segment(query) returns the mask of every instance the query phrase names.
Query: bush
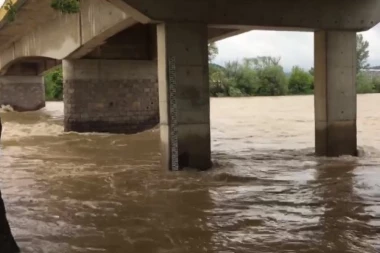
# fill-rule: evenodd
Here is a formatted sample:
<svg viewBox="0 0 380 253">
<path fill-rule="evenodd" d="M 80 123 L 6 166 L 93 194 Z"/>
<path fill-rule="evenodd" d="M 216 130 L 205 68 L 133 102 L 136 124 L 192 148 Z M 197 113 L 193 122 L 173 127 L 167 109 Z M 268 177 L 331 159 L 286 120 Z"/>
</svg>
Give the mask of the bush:
<svg viewBox="0 0 380 253">
<path fill-rule="evenodd" d="M 223 96 L 227 96 L 228 94 L 228 86 L 226 80 L 225 73 L 223 67 L 214 64 L 210 64 L 209 69 L 209 73 L 210 91 L 210 95 L 213 96 L 219 96 L 217 97 Z"/>
<path fill-rule="evenodd" d="M 314 83 L 313 77 L 311 74 L 296 66 L 297 67 L 293 67 L 289 80 L 288 85 L 288 89 L 290 94 L 312 94 L 313 92 L 313 81 Z"/>
<path fill-rule="evenodd" d="M 257 87 L 256 94 L 262 96 L 266 96 L 270 95 L 272 96 L 285 95 L 287 92 L 287 83 L 286 76 L 281 66 L 269 66 L 262 69 L 257 70 L 257 74 L 258 82 Z"/>
<path fill-rule="evenodd" d="M 62 100 L 63 98 L 63 81 L 62 68 L 58 68 L 50 71 L 45 75 L 45 87 L 46 99 L 49 100 Z"/>
<path fill-rule="evenodd" d="M 79 0 L 52 0 L 51 5 L 52 8 L 56 10 L 60 11 L 63 13 L 69 13 L 67 14 L 78 13 L 80 10 L 80 5 Z"/>
<path fill-rule="evenodd" d="M 361 72 L 359 72 L 356 79 L 357 85 L 357 93 L 361 94 L 368 93 L 373 93 L 374 91 L 374 85 L 373 81 L 370 77 L 365 74 Z"/>
<path fill-rule="evenodd" d="M 277 95 L 284 95 L 287 91 L 287 83 L 286 76 L 282 68 L 279 64 L 280 59 L 271 57 L 258 57 L 256 58 L 244 59 L 242 62 L 236 61 L 227 62 L 224 67 L 219 66 L 214 64 L 210 64 L 210 92 L 211 96 L 249 96 L 258 95 L 262 96 Z"/>
<path fill-rule="evenodd" d="M 235 87 L 229 87 L 229 92 L 228 90 L 229 96 L 234 97 L 241 97 L 245 95 L 242 92 L 242 91 Z"/>
<path fill-rule="evenodd" d="M 374 77 L 372 80 L 374 92 L 379 93 L 380 93 L 380 78 L 378 77 Z"/>
</svg>

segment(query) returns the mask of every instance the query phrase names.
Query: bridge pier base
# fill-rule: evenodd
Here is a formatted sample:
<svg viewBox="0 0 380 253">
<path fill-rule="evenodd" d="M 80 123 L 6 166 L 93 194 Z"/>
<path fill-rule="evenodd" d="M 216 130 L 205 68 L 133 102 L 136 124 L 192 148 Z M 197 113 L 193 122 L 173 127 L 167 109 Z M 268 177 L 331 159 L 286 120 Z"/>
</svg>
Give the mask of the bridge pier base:
<svg viewBox="0 0 380 253">
<path fill-rule="evenodd" d="M 315 142 L 317 155 L 326 156 L 357 155 L 357 123 L 356 125 L 357 109 L 356 78 L 356 32 L 330 32 L 320 31 L 315 33 Z"/>
<path fill-rule="evenodd" d="M 24 112 L 25 111 L 33 111 L 38 110 L 45 107 L 45 94 L 44 81 L 43 77 L 39 76 L 0 76 L 0 105 L 10 105 L 16 111 Z"/>
<path fill-rule="evenodd" d="M 161 149 L 163 167 L 170 170 L 178 170 L 187 167 L 195 168 L 205 170 L 211 168 L 210 125 L 210 110 L 208 64 L 208 35 L 207 26 L 203 24 L 160 24 L 157 29 L 158 41 L 159 85 L 160 107 Z"/>
<path fill-rule="evenodd" d="M 64 60 L 63 65 L 64 87 L 64 123 L 65 131 L 86 132 L 94 132 L 123 133 L 128 134 L 140 132 L 152 128 L 158 124 L 159 120 L 158 104 L 157 65 L 154 61 L 103 60 L 102 60 Z"/>
</svg>

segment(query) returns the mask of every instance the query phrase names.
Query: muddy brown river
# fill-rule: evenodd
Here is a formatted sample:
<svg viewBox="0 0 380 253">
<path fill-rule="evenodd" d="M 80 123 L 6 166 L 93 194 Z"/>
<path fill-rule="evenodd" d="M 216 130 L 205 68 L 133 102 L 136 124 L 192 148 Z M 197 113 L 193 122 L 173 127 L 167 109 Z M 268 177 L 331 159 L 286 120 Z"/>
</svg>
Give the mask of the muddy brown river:
<svg viewBox="0 0 380 253">
<path fill-rule="evenodd" d="M 131 136 L 120 135 L 63 133 L 63 104 L 52 102 L 39 112 L 28 113 L 0 112 L 5 123 L 0 160 L 0 184 L 7 206 L 9 219 L 17 241 L 26 253 L 201 253 L 262 253 L 295 252 L 380 253 L 380 94 L 358 96 L 358 139 L 360 150 L 360 157 L 318 158 L 313 155 L 314 139 L 313 96 L 225 99 L 212 99 L 212 152 L 215 168 L 207 172 L 187 171 L 176 173 L 160 169 L 159 129 Z"/>
</svg>

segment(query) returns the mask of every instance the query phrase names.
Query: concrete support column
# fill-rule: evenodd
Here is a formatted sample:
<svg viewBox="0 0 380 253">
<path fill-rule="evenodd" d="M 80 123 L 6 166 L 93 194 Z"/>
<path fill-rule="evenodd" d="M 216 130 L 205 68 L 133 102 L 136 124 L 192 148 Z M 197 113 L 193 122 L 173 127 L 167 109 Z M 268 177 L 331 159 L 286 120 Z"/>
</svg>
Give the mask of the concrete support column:
<svg viewBox="0 0 380 253">
<path fill-rule="evenodd" d="M 157 63 L 153 61 L 104 60 L 64 60 L 63 65 L 64 87 L 64 123 L 65 131 L 123 133 L 128 134 L 140 132 L 156 126 L 159 122 L 158 95 Z"/>
<path fill-rule="evenodd" d="M 159 86 L 160 108 L 161 146 L 163 167 L 172 170 L 176 170 L 188 167 L 200 169 L 209 169 L 211 165 L 210 130 L 210 110 L 208 64 L 208 44 L 207 37 L 208 33 L 206 24 L 160 24 L 157 29 L 158 37 Z"/>
<path fill-rule="evenodd" d="M 320 31 L 315 33 L 315 142 L 317 155 L 326 156 L 357 155 L 357 129 L 356 125 L 357 109 L 356 84 L 356 32 L 330 32 Z"/>
<path fill-rule="evenodd" d="M 44 78 L 40 76 L 0 76 L 0 105 L 10 105 L 16 111 L 33 111 L 38 110 L 45 107 L 45 95 Z"/>
</svg>

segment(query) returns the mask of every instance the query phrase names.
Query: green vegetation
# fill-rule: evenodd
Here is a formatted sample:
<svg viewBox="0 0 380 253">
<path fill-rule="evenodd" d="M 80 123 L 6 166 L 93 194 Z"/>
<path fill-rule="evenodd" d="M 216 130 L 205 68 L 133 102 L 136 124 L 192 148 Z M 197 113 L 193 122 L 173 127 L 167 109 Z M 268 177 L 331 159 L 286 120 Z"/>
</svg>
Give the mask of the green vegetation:
<svg viewBox="0 0 380 253">
<path fill-rule="evenodd" d="M 374 93 L 380 93 L 380 77 L 371 77 L 361 72 L 360 71 L 357 75 L 356 81 L 357 83 L 357 91 L 359 94 Z"/>
<path fill-rule="evenodd" d="M 276 58 L 264 56 L 265 57 L 249 58 L 244 59 L 241 62 L 237 61 L 227 62 L 224 67 L 212 64 L 210 66 L 210 92 L 211 96 L 272 96 L 289 94 L 288 79 L 280 63 L 280 58 Z M 298 81 L 298 75 L 296 72 L 291 75 L 294 85 L 294 90 Z M 306 72 L 308 78 L 312 79 L 311 75 Z M 293 69 L 298 71 L 298 68 Z"/>
<path fill-rule="evenodd" d="M 79 0 L 52 0 L 51 3 L 51 7 L 56 10 L 61 12 L 62 13 L 70 14 L 74 13 L 78 13 L 80 10 L 80 4 Z M 6 17 L 9 22 L 13 22 L 16 18 L 17 10 L 13 2 L 9 1 L 1 8 L 3 8 L 7 11 L 7 15 Z"/>
<path fill-rule="evenodd" d="M 45 76 L 45 87 L 46 99 L 49 100 L 62 100 L 63 98 L 63 82 L 62 67 L 55 69 L 48 72 Z"/>
<path fill-rule="evenodd" d="M 367 74 L 365 74 L 363 70 L 367 69 L 371 66 L 368 64 L 369 52 L 369 42 L 364 40 L 362 35 L 358 34 L 357 37 L 357 76 L 356 80 L 357 88 L 357 92 L 361 94 L 366 93 L 380 93 L 380 76 L 372 77 Z"/>
<path fill-rule="evenodd" d="M 262 96 L 285 95 L 290 95 L 313 94 L 314 90 L 314 67 L 307 71 L 297 66 L 293 67 L 291 73 L 286 75 L 280 63 L 280 58 L 276 58 L 266 56 L 254 58 L 247 58 L 240 61 L 227 62 L 223 67 L 210 62 L 210 95 L 219 97 L 222 96 Z M 357 35 L 357 93 L 371 93 L 380 92 L 380 77 L 371 77 L 363 71 L 369 68 L 368 60 L 369 56 L 369 43 L 365 41 L 362 35 Z M 210 59 L 214 59 L 218 51 L 214 44 L 209 51 Z"/>
<path fill-rule="evenodd" d="M 79 0 L 52 0 L 51 7 L 54 9 L 59 11 L 63 13 L 71 14 L 72 13 L 76 13 L 80 11 L 80 5 Z"/>
<path fill-rule="evenodd" d="M 208 51 L 209 61 L 212 62 L 218 54 L 219 52 L 218 48 L 214 42 L 209 44 L 208 45 Z"/>
<path fill-rule="evenodd" d="M 292 94 L 312 94 L 314 89 L 314 79 L 313 75 L 314 75 L 313 71 L 306 72 L 301 68 L 297 66 L 292 68 L 292 72 L 289 78 L 288 83 L 289 93 Z"/>
<path fill-rule="evenodd" d="M 369 68 L 370 66 L 367 61 L 368 61 L 369 55 L 369 42 L 364 40 L 364 39 L 363 35 L 359 34 L 357 36 L 357 73 L 358 73 L 363 70 Z"/>
<path fill-rule="evenodd" d="M 7 16 L 6 17 L 9 22 L 11 22 L 15 21 L 16 15 L 16 8 L 13 3 L 14 2 L 10 1 L 6 3 L 3 7 L 7 12 Z"/>
</svg>

